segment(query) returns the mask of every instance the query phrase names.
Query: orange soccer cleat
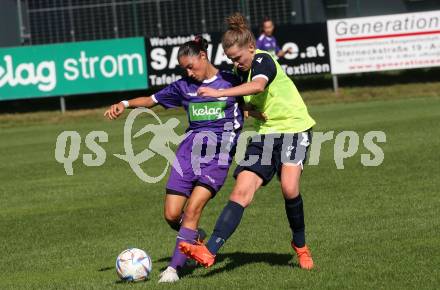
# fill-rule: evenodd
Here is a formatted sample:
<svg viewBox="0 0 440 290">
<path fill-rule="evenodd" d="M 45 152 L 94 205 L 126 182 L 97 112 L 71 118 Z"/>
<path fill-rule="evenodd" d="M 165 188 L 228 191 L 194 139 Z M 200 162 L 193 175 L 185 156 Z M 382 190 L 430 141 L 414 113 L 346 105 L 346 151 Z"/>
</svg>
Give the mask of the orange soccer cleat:
<svg viewBox="0 0 440 290">
<path fill-rule="evenodd" d="M 306 244 L 304 247 L 299 248 L 295 247 L 295 246 L 292 241 L 291 245 L 297 255 L 300 268 L 308 270 L 311 270 L 314 266 L 314 265 L 310 250 L 308 248 Z"/>
<path fill-rule="evenodd" d="M 215 261 L 215 256 L 210 252 L 209 251 L 205 245 L 201 243 L 192 244 L 187 242 L 186 242 L 181 241 L 179 245 L 179 250 L 183 253 L 188 257 L 196 261 L 206 268 L 207 268 L 213 265 Z"/>
</svg>

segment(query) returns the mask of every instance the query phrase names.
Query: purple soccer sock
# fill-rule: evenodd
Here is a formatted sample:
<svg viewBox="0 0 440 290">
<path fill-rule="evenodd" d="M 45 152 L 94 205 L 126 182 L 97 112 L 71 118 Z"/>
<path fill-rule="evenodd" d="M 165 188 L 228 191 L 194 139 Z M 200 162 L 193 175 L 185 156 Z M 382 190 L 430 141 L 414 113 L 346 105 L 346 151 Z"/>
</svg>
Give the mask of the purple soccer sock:
<svg viewBox="0 0 440 290">
<path fill-rule="evenodd" d="M 190 228 L 181 227 L 179 231 L 176 239 L 176 243 L 173 255 L 171 261 L 169 265 L 170 266 L 175 269 L 178 270 L 185 264 L 187 258 L 184 254 L 180 252 L 179 245 L 180 241 L 185 241 L 191 243 L 195 243 L 195 241 L 198 236 L 198 232 L 194 230 L 188 229 Z"/>
</svg>

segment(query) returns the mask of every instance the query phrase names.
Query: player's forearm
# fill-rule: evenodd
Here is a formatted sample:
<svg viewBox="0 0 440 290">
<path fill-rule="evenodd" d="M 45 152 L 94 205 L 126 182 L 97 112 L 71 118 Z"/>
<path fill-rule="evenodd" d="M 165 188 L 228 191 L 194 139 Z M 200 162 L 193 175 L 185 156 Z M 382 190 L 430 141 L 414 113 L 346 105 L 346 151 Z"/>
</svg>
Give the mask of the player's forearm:
<svg viewBox="0 0 440 290">
<path fill-rule="evenodd" d="M 262 92 L 265 88 L 265 83 L 257 81 L 250 81 L 252 82 L 245 83 L 241 85 L 234 87 L 222 90 L 221 93 L 223 97 L 237 97 L 241 96 L 257 94 Z"/>
<path fill-rule="evenodd" d="M 147 97 L 140 97 L 128 100 L 129 106 L 130 107 L 135 108 L 140 107 L 144 107 L 149 108 L 153 107 L 157 104 L 150 95 Z"/>
</svg>

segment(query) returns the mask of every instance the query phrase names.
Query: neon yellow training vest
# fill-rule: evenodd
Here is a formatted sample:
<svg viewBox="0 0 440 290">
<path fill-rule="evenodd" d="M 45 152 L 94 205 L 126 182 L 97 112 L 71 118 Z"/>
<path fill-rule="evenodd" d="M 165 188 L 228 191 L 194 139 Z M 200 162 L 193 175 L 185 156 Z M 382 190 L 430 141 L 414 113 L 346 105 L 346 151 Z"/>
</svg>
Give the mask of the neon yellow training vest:
<svg viewBox="0 0 440 290">
<path fill-rule="evenodd" d="M 285 73 L 279 64 L 270 53 L 257 49 L 256 54 L 264 53 L 270 55 L 276 66 L 277 73 L 273 81 L 266 87 L 264 91 L 258 94 L 244 97 L 245 102 L 253 105 L 258 111 L 263 112 L 267 115 L 267 121 L 263 121 L 255 119 L 254 125 L 255 129 L 259 134 L 280 133 L 296 133 L 305 131 L 316 124 L 309 114 L 306 106 L 296 87 L 293 82 Z M 251 73 L 250 71 L 247 82 L 251 82 Z"/>
</svg>

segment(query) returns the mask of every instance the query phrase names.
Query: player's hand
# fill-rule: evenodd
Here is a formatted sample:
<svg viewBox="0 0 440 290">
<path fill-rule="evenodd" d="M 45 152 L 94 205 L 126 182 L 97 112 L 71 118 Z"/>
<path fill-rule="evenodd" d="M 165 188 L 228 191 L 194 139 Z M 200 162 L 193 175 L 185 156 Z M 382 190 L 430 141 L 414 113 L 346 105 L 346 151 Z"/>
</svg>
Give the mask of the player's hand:
<svg viewBox="0 0 440 290">
<path fill-rule="evenodd" d="M 289 53 L 293 53 L 293 49 L 291 47 L 289 48 L 288 49 L 279 51 L 280 52 L 276 55 L 279 57 L 283 57 L 287 54 Z"/>
<path fill-rule="evenodd" d="M 200 87 L 197 92 L 198 95 L 204 97 L 209 97 L 218 98 L 223 97 L 221 90 L 214 89 L 209 87 Z"/>
<path fill-rule="evenodd" d="M 263 112 L 258 111 L 254 106 L 248 103 L 246 104 L 241 104 L 240 107 L 243 110 L 244 116 L 246 119 L 250 117 L 251 116 L 262 121 L 267 121 L 268 119 L 267 115 Z"/>
<path fill-rule="evenodd" d="M 105 111 L 104 116 L 111 120 L 113 120 L 119 117 L 125 110 L 125 106 L 124 106 L 121 101 L 120 103 L 112 105 L 109 109 Z"/>
<path fill-rule="evenodd" d="M 248 116 L 252 116 L 252 117 L 265 122 L 266 120 L 267 122 L 268 118 L 267 116 L 264 112 L 260 112 L 255 110 L 248 110 L 250 111 L 246 111 L 248 112 Z M 246 118 L 246 113 L 245 116 Z"/>
</svg>

